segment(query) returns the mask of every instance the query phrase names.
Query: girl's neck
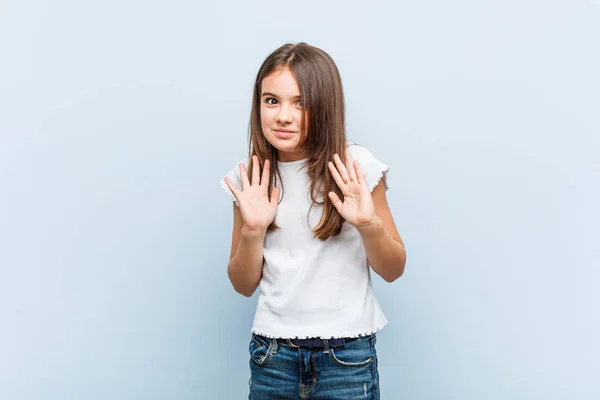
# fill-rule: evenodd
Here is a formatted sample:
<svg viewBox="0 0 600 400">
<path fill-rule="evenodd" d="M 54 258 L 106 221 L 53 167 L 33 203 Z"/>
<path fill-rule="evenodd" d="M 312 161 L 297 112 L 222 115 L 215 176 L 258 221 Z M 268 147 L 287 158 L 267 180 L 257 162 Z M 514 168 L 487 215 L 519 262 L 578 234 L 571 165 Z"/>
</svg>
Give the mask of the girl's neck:
<svg viewBox="0 0 600 400">
<path fill-rule="evenodd" d="M 308 158 L 308 156 L 305 152 L 299 153 L 286 153 L 278 152 L 278 162 L 283 164 L 294 163 L 304 161 Z"/>
</svg>

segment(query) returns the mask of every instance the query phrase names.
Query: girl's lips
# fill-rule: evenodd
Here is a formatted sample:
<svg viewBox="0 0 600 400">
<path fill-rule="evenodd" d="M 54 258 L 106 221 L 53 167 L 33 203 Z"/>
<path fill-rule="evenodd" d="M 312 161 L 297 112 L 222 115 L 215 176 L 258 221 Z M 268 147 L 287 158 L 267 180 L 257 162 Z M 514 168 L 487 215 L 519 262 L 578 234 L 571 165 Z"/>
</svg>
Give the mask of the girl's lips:
<svg viewBox="0 0 600 400">
<path fill-rule="evenodd" d="M 291 131 L 274 130 L 277 137 L 285 139 L 290 138 L 295 135 L 295 132 Z"/>
</svg>

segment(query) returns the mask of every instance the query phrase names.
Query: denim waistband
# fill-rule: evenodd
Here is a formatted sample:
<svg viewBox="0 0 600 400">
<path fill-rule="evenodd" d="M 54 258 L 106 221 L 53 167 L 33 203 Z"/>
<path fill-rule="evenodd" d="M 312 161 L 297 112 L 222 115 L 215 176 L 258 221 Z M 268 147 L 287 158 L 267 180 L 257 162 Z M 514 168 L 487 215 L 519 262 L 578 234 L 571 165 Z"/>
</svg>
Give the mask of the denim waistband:
<svg viewBox="0 0 600 400">
<path fill-rule="evenodd" d="M 288 339 L 278 338 L 276 342 L 289 345 L 293 347 L 312 348 L 340 347 L 345 346 L 345 344 L 359 338 L 336 338 L 328 339 L 314 338 L 300 339 L 296 338 L 292 339 Z M 268 338 L 265 339 L 269 340 Z"/>
</svg>

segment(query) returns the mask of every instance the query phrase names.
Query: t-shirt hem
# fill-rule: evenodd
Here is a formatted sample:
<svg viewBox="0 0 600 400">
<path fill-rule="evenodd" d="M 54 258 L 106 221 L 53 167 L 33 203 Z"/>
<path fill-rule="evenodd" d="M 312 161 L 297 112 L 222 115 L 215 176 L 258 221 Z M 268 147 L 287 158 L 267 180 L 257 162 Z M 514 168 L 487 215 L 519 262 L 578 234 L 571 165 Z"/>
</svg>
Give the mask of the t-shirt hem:
<svg viewBox="0 0 600 400">
<path fill-rule="evenodd" d="M 332 333 L 320 333 L 301 335 L 292 336 L 283 334 L 271 334 L 258 330 L 254 328 L 251 328 L 251 332 L 258 335 L 273 339 L 297 339 L 320 338 L 324 339 L 341 338 L 353 338 L 372 335 L 378 332 L 389 322 L 385 318 L 383 322 L 376 328 L 372 330 L 368 331 L 362 331 L 358 332 L 354 331 L 331 334 Z"/>
</svg>

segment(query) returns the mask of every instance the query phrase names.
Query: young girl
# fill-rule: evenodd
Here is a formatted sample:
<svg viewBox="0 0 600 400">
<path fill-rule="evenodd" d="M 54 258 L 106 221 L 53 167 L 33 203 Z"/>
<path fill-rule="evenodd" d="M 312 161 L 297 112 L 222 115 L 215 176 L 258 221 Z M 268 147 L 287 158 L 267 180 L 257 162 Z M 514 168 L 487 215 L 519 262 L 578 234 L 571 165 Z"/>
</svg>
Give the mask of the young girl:
<svg viewBox="0 0 600 400">
<path fill-rule="evenodd" d="M 379 399 L 379 381 L 375 333 L 388 323 L 373 293 L 369 266 L 387 282 L 392 282 L 403 274 L 406 257 L 403 242 L 397 230 L 386 200 L 388 166 L 376 159 L 368 149 L 346 140 L 344 100 L 340 76 L 334 61 L 322 50 L 304 43 L 284 45 L 270 54 L 259 69 L 254 88 L 249 134 L 249 156 L 229 171 L 220 184 L 233 198 L 234 222 L 228 276 L 235 290 L 248 298 L 260 287 L 260 291 L 249 344 L 250 368 L 250 399 Z"/>
</svg>

